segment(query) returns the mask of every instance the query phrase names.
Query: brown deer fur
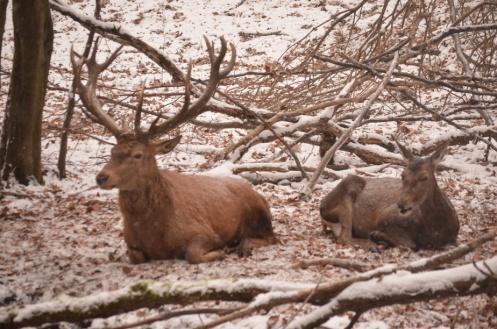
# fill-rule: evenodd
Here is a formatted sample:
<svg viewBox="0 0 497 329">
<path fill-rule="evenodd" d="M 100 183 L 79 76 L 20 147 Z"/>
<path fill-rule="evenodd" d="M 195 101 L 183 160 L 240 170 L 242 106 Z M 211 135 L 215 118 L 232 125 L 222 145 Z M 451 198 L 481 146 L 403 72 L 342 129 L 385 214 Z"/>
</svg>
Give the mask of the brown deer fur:
<svg viewBox="0 0 497 329">
<path fill-rule="evenodd" d="M 111 160 L 96 177 L 100 187 L 107 189 L 119 188 L 119 203 L 124 219 L 124 236 L 131 261 L 137 263 L 153 259 L 186 258 L 191 264 L 221 259 L 225 255 L 221 248 L 238 245 L 244 253 L 251 248 L 270 244 L 276 241 L 272 231 L 271 216 L 267 203 L 264 198 L 252 189 L 250 185 L 240 179 L 211 177 L 196 175 L 185 175 L 158 169 L 155 158 L 156 153 L 168 153 L 180 139 L 176 138 L 158 145 L 148 145 L 136 141 L 120 143 L 113 148 Z"/>
<path fill-rule="evenodd" d="M 402 174 L 402 179 L 388 178 L 367 178 L 351 175 L 342 180 L 321 202 L 320 211 L 324 227 L 334 228 L 335 223 L 339 223 L 342 228 L 338 238 L 346 243 L 368 244 L 365 239 L 371 239 L 375 241 L 397 246 L 405 246 L 413 249 L 424 248 L 438 248 L 448 243 L 455 242 L 459 229 L 459 222 L 454 208 L 445 193 L 439 188 L 435 178 L 435 171 L 438 164 L 446 153 L 447 145 L 443 145 L 430 156 L 425 158 L 414 157 L 406 148 L 399 144 L 398 145 L 407 162 L 407 166 Z"/>
<path fill-rule="evenodd" d="M 185 90 L 183 106 L 176 114 L 160 122 L 161 117 L 157 116 L 146 133 L 141 128 L 142 110 L 145 86 L 143 84 L 138 93 L 138 104 L 136 108 L 133 133 L 127 126 L 120 127 L 109 114 L 105 112 L 96 92 L 98 76 L 109 67 L 119 54 L 120 48 L 115 51 L 102 63 L 97 63 L 98 40 L 94 45 L 90 58 L 84 58 L 71 49 L 71 61 L 78 93 L 89 116 L 109 130 L 119 142 L 112 150 L 111 159 L 97 176 L 97 184 L 104 189 L 118 188 L 119 192 L 119 204 L 124 217 L 124 236 L 131 262 L 142 262 L 153 259 L 164 259 L 184 256 L 191 264 L 221 259 L 225 255 L 221 248 L 238 245 L 242 253 L 247 253 L 251 248 L 270 244 L 276 241 L 272 229 L 271 216 L 266 200 L 246 183 L 238 179 L 183 175 L 168 171 L 159 171 L 154 155 L 161 153 L 165 154 L 172 150 L 180 140 L 180 136 L 170 140 L 157 142 L 153 139 L 177 128 L 193 119 L 208 109 L 207 104 L 216 91 L 219 82 L 227 76 L 236 64 L 236 47 L 230 43 L 231 56 L 227 64 L 222 68 L 223 61 L 228 51 L 228 44 L 224 38 L 220 38 L 221 46 L 217 55 L 213 43 L 204 37 L 211 66 L 209 79 L 203 88 L 195 88 L 196 101 L 191 103 L 191 91 L 193 86 L 190 81 L 191 62 L 184 78 Z M 87 69 L 87 82 L 83 83 L 81 77 L 83 66 Z"/>
</svg>

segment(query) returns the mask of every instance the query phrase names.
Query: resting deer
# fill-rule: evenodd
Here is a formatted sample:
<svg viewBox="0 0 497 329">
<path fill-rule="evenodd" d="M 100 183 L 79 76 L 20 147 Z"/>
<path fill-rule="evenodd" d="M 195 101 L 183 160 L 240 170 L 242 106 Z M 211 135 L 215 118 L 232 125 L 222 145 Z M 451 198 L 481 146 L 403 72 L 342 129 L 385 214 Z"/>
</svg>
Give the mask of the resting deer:
<svg viewBox="0 0 497 329">
<path fill-rule="evenodd" d="M 349 175 L 338 184 L 321 202 L 320 211 L 324 227 L 335 229 L 336 224 L 340 223 L 341 229 L 339 239 L 346 243 L 367 244 L 366 240 L 359 239 L 369 239 L 395 246 L 405 246 L 413 249 L 424 248 L 438 248 L 446 244 L 456 241 L 459 228 L 459 222 L 453 206 L 444 192 L 438 187 L 435 177 L 435 171 L 440 161 L 446 153 L 448 144 L 441 145 L 430 157 L 416 157 L 405 147 L 397 143 L 400 150 L 407 163 L 402 175 L 402 179 L 390 178 L 364 178 L 353 175 Z"/>
<path fill-rule="evenodd" d="M 97 184 L 104 189 L 118 188 L 119 192 L 119 205 L 124 218 L 124 237 L 130 259 L 134 264 L 154 259 L 185 258 L 190 264 L 220 260 L 225 256 L 224 247 L 239 247 L 243 254 L 253 248 L 276 242 L 272 227 L 271 214 L 266 200 L 247 183 L 239 179 L 180 174 L 172 171 L 159 170 L 154 155 L 168 153 L 179 143 L 181 136 L 168 140 L 156 141 L 152 138 L 168 132 L 200 114 L 215 91 L 220 80 L 227 76 L 235 64 L 236 54 L 234 46 L 230 44 L 232 56 L 225 69 L 220 69 L 227 50 L 226 41 L 221 37 L 221 47 L 219 55 L 215 55 L 212 43 L 205 39 L 211 64 L 209 81 L 196 103 L 190 104 L 190 64 L 185 80 L 185 101 L 181 110 L 174 116 L 159 124 L 155 120 L 146 134 L 140 128 L 143 99 L 143 87 L 140 94 L 138 110 L 136 111 L 134 132 L 120 127 L 103 109 L 96 95 L 97 76 L 105 70 L 118 55 L 119 48 L 102 64 L 96 63 L 97 44 L 94 48 L 90 58 L 82 58 L 71 50 L 71 59 L 80 97 L 90 116 L 109 130 L 117 138 L 117 144 L 112 148 L 110 160 L 96 177 Z M 83 64 L 88 68 L 88 82 L 83 84 L 80 77 Z"/>
</svg>

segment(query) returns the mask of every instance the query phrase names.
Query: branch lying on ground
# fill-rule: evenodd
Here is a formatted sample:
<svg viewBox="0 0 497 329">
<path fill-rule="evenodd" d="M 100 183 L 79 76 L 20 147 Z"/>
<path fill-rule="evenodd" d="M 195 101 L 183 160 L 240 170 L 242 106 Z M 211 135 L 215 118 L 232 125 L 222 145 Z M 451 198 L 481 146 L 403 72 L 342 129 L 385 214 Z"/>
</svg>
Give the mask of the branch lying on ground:
<svg viewBox="0 0 497 329">
<path fill-rule="evenodd" d="M 323 283 L 317 287 L 312 284 L 303 284 L 264 280 L 217 280 L 194 282 L 169 282 L 141 281 L 119 290 L 101 293 L 90 296 L 78 298 L 66 297 L 43 303 L 24 306 L 4 307 L 0 309 L 0 328 L 18 328 L 26 326 L 37 326 L 44 323 L 65 321 L 75 322 L 98 317 L 105 317 L 130 311 L 145 307 L 153 308 L 166 304 L 189 304 L 199 301 L 216 300 L 248 302 L 258 296 L 255 300 L 245 308 L 220 318 L 206 325 L 210 327 L 247 315 L 262 309 L 269 309 L 275 306 L 288 303 L 308 302 L 319 305 L 325 303 L 355 282 L 364 281 L 398 271 L 418 272 L 435 268 L 459 258 L 472 251 L 486 242 L 494 240 L 497 232 L 489 232 L 476 239 L 451 250 L 439 254 L 429 258 L 419 260 L 403 265 L 388 265 L 341 280 Z"/>
<path fill-rule="evenodd" d="M 324 266 L 329 265 L 347 269 L 349 270 L 363 272 L 370 268 L 368 264 L 352 261 L 347 259 L 333 258 L 320 258 L 322 259 L 306 260 L 302 260 L 295 264 L 295 266 L 300 268 L 305 269 L 311 266 Z"/>
<path fill-rule="evenodd" d="M 308 288 L 293 292 L 291 291 L 283 293 L 279 292 L 271 292 L 257 296 L 255 300 L 244 308 L 230 314 L 221 317 L 206 324 L 202 328 L 211 328 L 226 322 L 246 316 L 260 310 L 268 310 L 276 306 L 289 303 L 308 302 L 315 304 L 320 304 L 325 303 L 339 294 L 343 290 L 356 282 L 367 281 L 377 277 L 390 274 L 399 271 L 419 272 L 435 268 L 459 258 L 472 251 L 483 244 L 496 238 L 497 232 L 491 232 L 483 235 L 479 238 L 446 252 L 443 252 L 434 256 L 416 261 L 403 265 L 386 265 L 370 271 L 362 273 L 352 277 L 332 282 L 326 282 L 321 284 L 317 287 Z"/>
<path fill-rule="evenodd" d="M 211 314 L 215 314 L 222 315 L 233 311 L 236 309 L 226 309 L 204 308 L 197 309 L 192 309 L 173 311 L 169 311 L 161 313 L 155 316 L 138 321 L 120 326 L 112 327 L 108 329 L 127 329 L 154 323 L 160 321 L 164 321 L 173 318 L 188 315 Z"/>
<path fill-rule="evenodd" d="M 122 289 L 109 292 L 104 292 L 86 297 L 76 298 L 65 297 L 48 302 L 20 307 L 6 307 L 0 308 L 0 329 L 10 329 L 28 326 L 38 326 L 44 323 L 65 321 L 70 322 L 76 322 L 91 318 L 106 317 L 135 310 L 144 307 L 154 308 L 166 304 L 188 304 L 199 301 L 216 300 L 248 302 L 259 294 L 274 290 L 281 291 L 297 290 L 312 285 L 259 280 L 247 280 L 234 281 L 226 280 L 217 280 L 193 282 L 159 282 L 148 280 L 140 281 Z"/>
<path fill-rule="evenodd" d="M 497 293 L 497 256 L 488 260 L 449 269 L 413 274 L 402 273 L 383 276 L 381 279 L 355 283 L 344 290 L 327 304 L 304 316 L 298 318 L 288 325 L 287 329 L 301 329 L 314 328 L 326 322 L 330 317 L 351 311 L 361 314 L 371 309 L 394 304 L 405 304 L 420 301 L 451 297 L 471 296 L 484 293 L 492 295 Z"/>
</svg>

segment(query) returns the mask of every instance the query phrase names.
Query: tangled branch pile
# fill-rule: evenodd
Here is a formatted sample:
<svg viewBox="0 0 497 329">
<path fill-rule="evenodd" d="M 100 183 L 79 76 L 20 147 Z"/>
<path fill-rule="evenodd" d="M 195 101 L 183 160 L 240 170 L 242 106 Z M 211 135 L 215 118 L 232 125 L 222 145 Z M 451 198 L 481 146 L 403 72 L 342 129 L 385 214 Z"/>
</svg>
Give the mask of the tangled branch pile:
<svg viewBox="0 0 497 329">
<path fill-rule="evenodd" d="M 287 137 L 290 145 L 302 143 L 320 144 L 321 156 L 332 146 L 336 138 L 342 135 L 362 110 L 367 99 L 377 90 L 379 81 L 384 77 L 395 53 L 399 54 L 398 63 L 383 91 L 369 110 L 344 150 L 351 152 L 369 164 L 398 163 L 399 159 L 392 154 L 393 146 L 389 134 L 412 134 L 403 123 L 419 121 L 443 121 L 455 128 L 451 132 L 427 143 L 416 151 L 421 154 L 429 153 L 440 143 L 448 140 L 453 144 L 465 144 L 476 138 L 495 150 L 495 146 L 482 139 L 483 135 L 496 138 L 495 125 L 488 112 L 495 111 L 496 70 L 495 43 L 496 30 L 495 15 L 496 4 L 482 2 L 473 7 L 461 1 L 456 9 L 452 0 L 442 3 L 435 1 L 385 1 L 382 7 L 362 2 L 356 6 L 333 15 L 324 25 L 327 30 L 317 37 L 311 34 L 294 45 L 283 57 L 283 61 L 270 68 L 269 74 L 247 89 L 252 92 L 238 95 L 241 100 L 257 99 L 257 107 L 269 110 L 268 123 L 276 127 L 278 135 Z M 224 148 L 223 154 L 232 161 L 239 161 L 243 154 L 255 144 L 275 140 L 275 136 L 266 131 L 262 124 L 247 133 L 245 137 Z M 363 147 L 367 144 L 376 144 L 384 149 Z M 378 128 L 378 123 L 384 123 L 385 130 Z"/>
<path fill-rule="evenodd" d="M 325 168 L 338 149 L 354 154 L 367 164 L 402 163 L 401 158 L 396 155 L 390 135 L 400 134 L 409 140 L 416 137 L 406 123 L 442 121 L 452 127 L 447 132 L 418 146 L 414 151 L 420 154 L 428 153 L 447 140 L 454 145 L 462 145 L 474 140 L 488 144 L 482 157 L 487 161 L 489 149 L 497 150 L 492 141 L 497 135 L 491 113 L 496 110 L 497 87 L 495 50 L 497 27 L 495 20 L 497 5 L 492 2 L 459 1 L 457 6 L 450 0 L 442 4 L 438 1 L 385 1 L 380 5 L 363 0 L 350 9 L 344 6 L 326 21 L 310 30 L 309 34 L 287 49 L 278 62 L 266 63 L 264 72 L 248 72 L 231 75 L 218 90 L 217 99 L 207 105 L 211 115 L 193 119 L 190 124 L 216 130 L 235 128 L 242 137 L 232 140 L 221 148 L 212 148 L 206 153 L 212 153 L 204 167 L 214 166 L 224 159 L 232 162 L 230 169 L 256 182 L 309 178 L 309 173 L 314 173 L 310 183 L 310 190 L 323 171 L 333 177 L 341 177 L 340 173 Z M 115 41 L 138 49 L 171 75 L 174 82 L 167 87 L 181 86 L 186 77 L 175 63 L 149 45 L 119 28 L 78 14 L 58 0 L 50 3 L 54 9 L 78 21 L 86 27 Z M 303 152 L 294 152 L 306 144 L 318 145 L 323 160 L 317 168 L 301 165 Z M 253 156 L 257 145 L 270 142 L 271 156 Z M 161 96 L 162 105 L 171 98 L 172 104 L 181 96 L 181 92 L 156 93 L 152 97 Z M 197 82 L 192 90 L 194 95 L 199 95 L 203 85 L 202 79 L 192 79 Z M 148 114 L 165 118 L 171 115 L 162 108 Z M 123 101 L 104 97 L 108 101 L 123 106 Z M 392 74 L 387 76 L 388 67 L 392 65 Z M 342 169 L 349 164 L 345 164 L 331 168 Z M 288 163 L 286 152 L 294 159 Z M 157 86 L 147 86 L 146 90 L 157 89 Z M 137 107 L 127 104 L 128 111 Z M 399 61 L 392 63 L 396 53 Z M 121 98 L 129 98 L 129 92 Z"/>
</svg>

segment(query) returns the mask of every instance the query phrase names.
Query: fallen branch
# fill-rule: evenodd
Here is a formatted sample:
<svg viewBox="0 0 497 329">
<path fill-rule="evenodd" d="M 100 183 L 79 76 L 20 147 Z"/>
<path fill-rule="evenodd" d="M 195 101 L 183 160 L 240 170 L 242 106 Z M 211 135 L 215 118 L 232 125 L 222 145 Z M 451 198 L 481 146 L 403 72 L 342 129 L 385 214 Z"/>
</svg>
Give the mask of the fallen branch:
<svg viewBox="0 0 497 329">
<path fill-rule="evenodd" d="M 242 31 L 238 33 L 241 38 L 242 36 L 242 39 L 247 40 L 252 39 L 258 37 L 272 36 L 273 35 L 280 36 L 284 34 L 282 32 L 278 30 L 278 31 L 258 32 L 246 32 Z"/>
<path fill-rule="evenodd" d="M 492 295 L 497 293 L 497 279 L 494 275 L 497 271 L 497 257 L 473 264 L 469 264 L 449 269 L 412 274 L 401 273 L 384 276 L 380 279 L 354 283 L 325 305 L 304 316 L 298 318 L 288 325 L 286 329 L 301 329 L 314 328 L 326 322 L 330 317 L 350 311 L 362 313 L 371 309 L 394 304 L 404 304 L 421 301 L 451 297 L 469 296 L 486 293 Z"/>
<path fill-rule="evenodd" d="M 28 326 L 38 326 L 45 323 L 59 322 L 63 321 L 76 322 L 91 318 L 106 317 L 135 310 L 144 307 L 153 308 L 166 304 L 189 304 L 200 301 L 214 300 L 248 302 L 257 297 L 253 302 L 243 309 L 220 318 L 206 325 L 208 328 L 212 324 L 226 322 L 244 315 L 263 309 L 268 309 L 275 306 L 288 303 L 308 302 L 317 305 L 321 305 L 333 298 L 343 290 L 354 283 L 393 273 L 400 270 L 415 272 L 431 269 L 459 258 L 485 243 L 495 239 L 497 232 L 490 232 L 468 243 L 426 259 L 419 260 L 403 265 L 387 265 L 343 280 L 322 283 L 316 288 L 315 284 L 304 284 L 264 280 L 211 280 L 195 282 L 158 282 L 150 280 L 140 281 L 122 289 L 78 298 L 65 296 L 48 302 L 24 306 L 0 307 L 0 329 L 13 329 Z"/>
<path fill-rule="evenodd" d="M 306 269 L 311 266 L 324 266 L 329 265 L 338 267 L 354 271 L 364 272 L 371 267 L 367 264 L 346 259 L 332 258 L 320 258 L 322 259 L 306 260 L 302 260 L 298 262 L 295 266 L 303 269 Z"/>
<path fill-rule="evenodd" d="M 234 311 L 234 309 L 226 309 L 204 308 L 197 309 L 190 309 L 186 310 L 170 311 L 164 312 L 155 316 L 138 321 L 119 326 L 108 328 L 111 329 L 127 329 L 154 323 L 160 321 L 164 321 L 172 318 L 177 317 L 188 315 L 205 314 L 215 314 L 222 315 Z"/>
<path fill-rule="evenodd" d="M 148 280 L 140 281 L 122 289 L 109 292 L 104 292 L 82 298 L 63 297 L 47 302 L 24 306 L 4 307 L 0 309 L 0 329 L 11 329 L 29 326 L 39 326 L 45 323 L 62 322 L 77 322 L 87 319 L 101 317 L 106 317 L 135 310 L 143 307 L 154 308 L 166 304 L 188 304 L 199 301 L 218 300 L 248 302 L 260 293 L 276 290 L 282 291 L 295 290 L 304 287 L 311 287 L 307 284 L 294 284 L 290 283 L 258 280 L 240 280 L 236 281 L 224 280 L 217 280 L 193 282 L 159 282 Z"/>
<path fill-rule="evenodd" d="M 496 239 L 497 232 L 493 231 L 485 234 L 478 238 L 451 250 L 426 258 L 402 265 L 389 264 L 339 281 L 322 283 L 317 287 L 306 288 L 298 291 L 281 292 L 277 291 L 259 295 L 255 300 L 244 308 L 219 318 L 208 323 L 201 327 L 203 329 L 212 328 L 226 322 L 249 315 L 260 310 L 268 310 L 276 306 L 290 303 L 309 302 L 315 304 L 321 304 L 325 303 L 336 296 L 345 289 L 356 282 L 367 281 L 374 278 L 390 274 L 399 271 L 419 272 L 434 268 L 459 258 L 472 251 L 486 242 Z"/>
</svg>

